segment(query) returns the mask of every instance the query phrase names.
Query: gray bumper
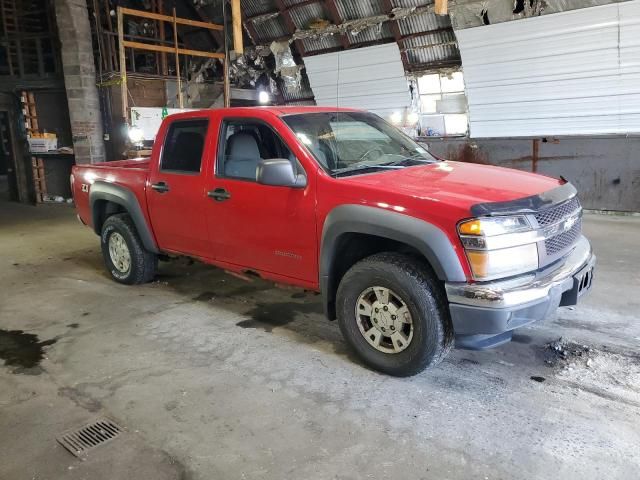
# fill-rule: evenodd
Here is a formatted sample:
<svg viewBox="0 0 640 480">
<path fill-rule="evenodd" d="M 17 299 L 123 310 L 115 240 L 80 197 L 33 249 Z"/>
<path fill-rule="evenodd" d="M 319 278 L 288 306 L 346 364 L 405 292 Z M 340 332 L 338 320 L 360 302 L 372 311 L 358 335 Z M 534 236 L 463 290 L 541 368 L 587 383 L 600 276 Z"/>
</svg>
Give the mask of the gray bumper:
<svg viewBox="0 0 640 480">
<path fill-rule="evenodd" d="M 513 329 L 546 318 L 560 306 L 575 305 L 580 297 L 591 288 L 595 258 L 588 240 L 583 235 L 559 268 L 541 278 L 523 277 L 512 280 L 470 284 L 466 283 L 446 283 L 446 289 L 454 330 L 456 334 L 456 346 L 463 348 L 488 348 L 510 341 Z"/>
</svg>

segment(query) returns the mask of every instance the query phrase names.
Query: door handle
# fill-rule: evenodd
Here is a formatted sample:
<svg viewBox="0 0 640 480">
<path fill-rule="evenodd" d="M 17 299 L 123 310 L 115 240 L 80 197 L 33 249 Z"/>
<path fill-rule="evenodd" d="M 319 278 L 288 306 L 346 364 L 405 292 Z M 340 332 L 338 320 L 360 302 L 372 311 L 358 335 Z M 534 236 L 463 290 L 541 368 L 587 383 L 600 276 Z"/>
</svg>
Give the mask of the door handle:
<svg viewBox="0 0 640 480">
<path fill-rule="evenodd" d="M 169 185 L 162 181 L 154 184 L 151 184 L 151 188 L 155 191 L 159 193 L 165 193 L 169 191 Z"/>
<path fill-rule="evenodd" d="M 207 191 L 207 196 L 217 201 L 223 201 L 227 200 L 231 198 L 231 194 L 226 190 L 223 188 L 217 188 L 213 190 L 208 192 Z"/>
</svg>

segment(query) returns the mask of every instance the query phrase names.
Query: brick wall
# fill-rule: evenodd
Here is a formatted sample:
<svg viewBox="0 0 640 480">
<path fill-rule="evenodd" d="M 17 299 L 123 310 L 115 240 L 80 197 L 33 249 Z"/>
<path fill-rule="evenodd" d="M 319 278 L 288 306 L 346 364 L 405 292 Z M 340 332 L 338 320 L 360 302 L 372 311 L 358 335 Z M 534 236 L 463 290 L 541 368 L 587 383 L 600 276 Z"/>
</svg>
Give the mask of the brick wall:
<svg viewBox="0 0 640 480">
<path fill-rule="evenodd" d="M 62 50 L 61 52 L 65 85 L 69 110 L 72 137 L 75 155 L 76 163 L 97 163 L 105 160 L 105 152 L 99 98 L 96 83 L 91 33 L 86 2 L 82 0 L 55 0 L 56 18 Z"/>
</svg>

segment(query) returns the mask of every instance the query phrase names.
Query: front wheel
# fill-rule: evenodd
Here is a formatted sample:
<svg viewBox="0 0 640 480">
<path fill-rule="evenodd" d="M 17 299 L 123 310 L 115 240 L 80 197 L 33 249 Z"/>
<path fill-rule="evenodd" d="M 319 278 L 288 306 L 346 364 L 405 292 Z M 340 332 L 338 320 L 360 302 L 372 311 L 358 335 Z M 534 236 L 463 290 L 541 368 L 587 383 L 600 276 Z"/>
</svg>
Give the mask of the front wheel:
<svg viewBox="0 0 640 480">
<path fill-rule="evenodd" d="M 104 261 L 113 279 L 118 282 L 130 285 L 144 283 L 152 280 L 156 272 L 158 260 L 157 255 L 145 250 L 132 220 L 128 214 L 124 213 L 109 216 L 103 225 L 101 235 L 101 245 Z"/>
<path fill-rule="evenodd" d="M 343 277 L 338 288 L 336 302 L 339 325 L 345 339 L 367 365 L 384 373 L 396 376 L 411 376 L 439 363 L 452 348 L 454 336 L 446 300 L 441 287 L 432 273 L 412 256 L 390 252 L 373 255 L 355 264 Z"/>
</svg>

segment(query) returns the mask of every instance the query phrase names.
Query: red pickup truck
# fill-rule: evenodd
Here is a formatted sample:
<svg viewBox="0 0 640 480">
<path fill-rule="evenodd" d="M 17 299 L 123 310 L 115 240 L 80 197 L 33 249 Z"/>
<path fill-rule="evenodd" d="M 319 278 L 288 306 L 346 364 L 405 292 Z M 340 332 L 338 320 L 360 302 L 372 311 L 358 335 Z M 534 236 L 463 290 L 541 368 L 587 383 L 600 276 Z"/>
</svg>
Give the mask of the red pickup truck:
<svg viewBox="0 0 640 480">
<path fill-rule="evenodd" d="M 312 107 L 206 109 L 166 117 L 157 135 L 151 158 L 75 166 L 70 179 L 80 220 L 100 235 L 104 260 L 113 280 L 132 285 L 153 280 L 159 255 L 187 255 L 232 272 L 257 275 L 265 279 L 321 292 L 327 318 L 338 319 L 343 336 L 366 364 L 390 375 L 408 376 L 438 363 L 454 345 L 464 348 L 488 348 L 509 341 L 515 328 L 547 317 L 560 306 L 573 305 L 591 288 L 595 258 L 588 240 L 581 233 L 582 210 L 574 187 L 566 181 L 499 167 L 443 161 L 374 114 L 358 110 Z"/>
</svg>

